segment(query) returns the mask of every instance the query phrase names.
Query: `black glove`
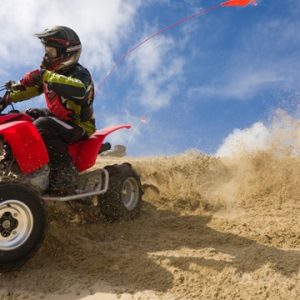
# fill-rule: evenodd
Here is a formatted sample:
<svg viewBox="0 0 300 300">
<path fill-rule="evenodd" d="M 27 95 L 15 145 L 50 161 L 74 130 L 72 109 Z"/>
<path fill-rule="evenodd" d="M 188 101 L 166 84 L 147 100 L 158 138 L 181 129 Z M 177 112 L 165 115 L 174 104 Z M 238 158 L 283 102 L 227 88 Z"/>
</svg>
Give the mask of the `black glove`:
<svg viewBox="0 0 300 300">
<path fill-rule="evenodd" d="M 5 86 L 6 90 L 10 92 L 11 91 L 22 91 L 26 90 L 26 87 L 19 82 L 16 82 L 11 80 L 7 82 L 6 81 Z"/>
<path fill-rule="evenodd" d="M 39 117 L 43 117 L 51 115 L 50 114 L 50 112 L 46 109 L 30 108 L 26 110 L 25 113 L 32 117 L 34 119 L 38 119 Z"/>
</svg>

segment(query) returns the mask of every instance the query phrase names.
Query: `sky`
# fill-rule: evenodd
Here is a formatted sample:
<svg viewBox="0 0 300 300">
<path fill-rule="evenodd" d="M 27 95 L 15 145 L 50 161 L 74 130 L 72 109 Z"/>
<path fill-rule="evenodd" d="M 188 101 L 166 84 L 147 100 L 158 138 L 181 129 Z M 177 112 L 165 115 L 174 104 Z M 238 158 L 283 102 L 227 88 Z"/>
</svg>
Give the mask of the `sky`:
<svg viewBox="0 0 300 300">
<path fill-rule="evenodd" d="M 0 14 L 0 84 L 10 80 L 18 80 L 28 71 L 38 68 L 43 55 L 43 47 L 33 33 L 58 25 L 68 26 L 77 31 L 83 46 L 80 62 L 92 72 L 96 88 L 94 106 L 98 129 L 119 124 L 132 124 L 132 129 L 114 133 L 107 139 L 113 144 L 124 144 L 129 155 L 140 156 L 173 155 L 193 149 L 212 155 L 226 155 L 232 151 L 232 145 L 240 141 L 251 147 L 263 147 L 269 134 L 272 121 L 279 109 L 295 119 L 299 119 L 300 69 L 300 0 L 260 0 L 257 6 L 248 6 L 243 8 L 223 7 L 210 11 L 206 10 L 220 3 L 216 0 L 68 0 L 39 1 L 2 0 Z M 144 39 L 179 20 L 202 10 L 206 13 L 154 37 L 124 57 L 127 52 Z M 44 98 L 40 96 L 28 101 L 16 104 L 15 108 L 22 110 L 31 107 L 45 107 Z"/>
</svg>

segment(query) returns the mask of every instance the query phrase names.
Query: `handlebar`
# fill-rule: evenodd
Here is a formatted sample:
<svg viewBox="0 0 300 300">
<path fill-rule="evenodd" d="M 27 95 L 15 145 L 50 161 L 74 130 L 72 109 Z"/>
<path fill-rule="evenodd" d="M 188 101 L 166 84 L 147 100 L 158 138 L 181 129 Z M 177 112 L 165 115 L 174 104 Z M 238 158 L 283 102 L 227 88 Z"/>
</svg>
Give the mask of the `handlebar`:
<svg viewBox="0 0 300 300">
<path fill-rule="evenodd" d="M 13 91 L 21 91 L 26 89 L 20 82 L 10 81 L 9 81 L 4 84 L 5 85 L 0 86 L 0 91 L 2 91 L 6 90 L 6 92 L 2 98 L 0 95 L 0 114 L 9 104 L 12 108 L 13 111 L 14 109 L 14 107 L 12 103 L 6 103 L 3 101 L 5 97 L 6 94 Z"/>
</svg>

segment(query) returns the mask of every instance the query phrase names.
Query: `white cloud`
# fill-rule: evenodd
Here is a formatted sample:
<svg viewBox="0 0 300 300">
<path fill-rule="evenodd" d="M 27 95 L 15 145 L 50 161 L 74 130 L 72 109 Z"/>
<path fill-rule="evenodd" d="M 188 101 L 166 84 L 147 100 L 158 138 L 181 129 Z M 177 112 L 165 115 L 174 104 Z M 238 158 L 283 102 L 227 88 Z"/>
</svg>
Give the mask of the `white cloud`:
<svg viewBox="0 0 300 300">
<path fill-rule="evenodd" d="M 190 88 L 189 93 L 190 96 L 197 94 L 199 98 L 207 99 L 208 98 L 218 98 L 229 99 L 227 98 L 242 100 L 248 99 L 254 96 L 258 93 L 267 88 L 273 85 L 280 83 L 284 79 L 274 71 L 266 69 L 257 70 L 253 71 L 247 71 L 240 69 L 239 71 L 235 70 L 233 75 L 227 77 L 225 82 L 214 82 L 213 84 Z"/>
<path fill-rule="evenodd" d="M 89 68 L 96 69 L 106 68 L 112 64 L 112 53 L 119 43 L 121 38 L 125 36 L 130 30 L 134 16 L 140 4 L 140 0 L 129 1 L 113 0 L 107 1 L 89 0 L 85 1 L 77 0 L 70 1 L 64 0 L 41 1 L 31 0 L 24 1 L 12 0 L 1 1 L 0 20 L 1 31 L 0 42 L 0 50 L 1 72 L 5 72 L 13 66 L 37 66 L 41 60 L 42 50 L 38 40 L 32 35 L 35 33 L 56 25 L 65 25 L 73 28 L 79 35 L 83 44 L 83 52 L 82 57 L 83 61 Z"/>
<path fill-rule="evenodd" d="M 269 141 L 270 135 L 268 128 L 261 122 L 257 122 L 250 127 L 242 130 L 240 129 L 234 129 L 232 133 L 227 136 L 223 143 L 217 151 L 215 156 L 231 156 L 241 152 L 250 152 L 267 149 L 269 145 Z"/>
<path fill-rule="evenodd" d="M 240 153 L 249 153 L 259 151 L 270 150 L 274 153 L 288 155 L 300 155 L 300 122 L 298 118 L 290 115 L 283 110 L 279 109 L 275 111 L 272 119 L 270 125 L 266 126 L 261 122 L 254 123 L 251 127 L 244 129 L 234 129 L 232 133 L 227 136 L 224 141 L 215 154 L 217 156 L 233 156 Z M 294 115 L 297 116 L 297 111 Z"/>
<path fill-rule="evenodd" d="M 184 62 L 183 58 L 173 53 L 174 45 L 173 39 L 163 36 L 155 37 L 155 40 L 139 49 L 131 59 L 131 67 L 135 73 L 138 90 L 133 98 L 138 99 L 139 104 L 148 109 L 154 111 L 167 106 L 170 104 L 172 97 L 174 97 L 178 91 L 178 85 L 181 79 Z"/>
</svg>

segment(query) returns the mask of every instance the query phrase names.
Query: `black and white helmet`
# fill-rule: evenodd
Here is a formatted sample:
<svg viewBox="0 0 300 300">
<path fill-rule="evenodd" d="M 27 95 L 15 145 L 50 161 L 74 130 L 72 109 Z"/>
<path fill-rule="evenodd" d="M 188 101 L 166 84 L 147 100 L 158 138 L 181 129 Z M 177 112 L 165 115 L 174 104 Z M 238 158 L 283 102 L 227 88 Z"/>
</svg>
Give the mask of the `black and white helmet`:
<svg viewBox="0 0 300 300">
<path fill-rule="evenodd" d="M 81 43 L 79 38 L 75 31 L 68 27 L 64 26 L 55 26 L 54 28 L 47 29 L 40 33 L 34 34 L 39 38 L 43 44 L 45 48 L 45 54 L 42 62 L 40 67 L 53 71 L 68 69 L 78 62 L 81 52 Z"/>
</svg>

